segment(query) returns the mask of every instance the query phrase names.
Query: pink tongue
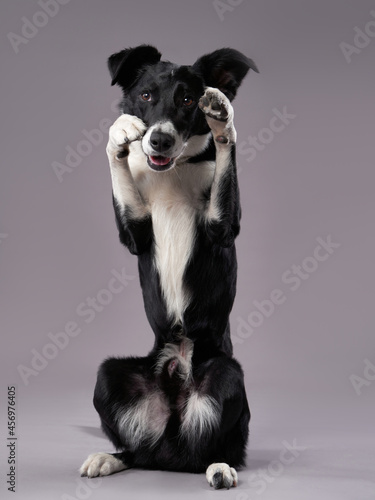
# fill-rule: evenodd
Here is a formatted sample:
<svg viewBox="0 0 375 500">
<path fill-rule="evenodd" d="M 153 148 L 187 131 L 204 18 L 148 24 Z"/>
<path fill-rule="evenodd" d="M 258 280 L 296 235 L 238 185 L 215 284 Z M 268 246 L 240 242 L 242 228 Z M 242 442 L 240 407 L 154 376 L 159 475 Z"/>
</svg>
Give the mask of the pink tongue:
<svg viewBox="0 0 375 500">
<path fill-rule="evenodd" d="M 166 165 L 170 162 L 171 158 L 159 156 L 150 156 L 151 160 L 155 165 L 162 166 Z"/>
</svg>

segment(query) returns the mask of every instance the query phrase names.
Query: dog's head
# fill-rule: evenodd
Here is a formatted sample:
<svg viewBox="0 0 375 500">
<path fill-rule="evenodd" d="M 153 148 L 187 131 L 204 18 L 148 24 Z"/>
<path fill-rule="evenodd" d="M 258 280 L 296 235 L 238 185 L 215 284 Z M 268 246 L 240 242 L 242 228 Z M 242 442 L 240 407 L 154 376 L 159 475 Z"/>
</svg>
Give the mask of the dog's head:
<svg viewBox="0 0 375 500">
<path fill-rule="evenodd" d="M 197 104 L 206 86 L 218 88 L 232 101 L 235 96 L 238 88 L 249 69 L 259 72 L 253 61 L 234 49 L 225 48 L 203 56 L 190 66 L 183 66 L 160 60 L 162 56 L 156 48 L 148 45 L 142 45 L 137 47 L 126 49 L 109 57 L 108 64 L 113 84 L 119 85 L 123 91 L 122 112 L 139 117 L 147 125 L 147 131 L 142 140 L 142 148 L 146 156 L 150 168 L 157 171 L 168 170 L 174 166 L 177 158 L 183 156 L 195 156 L 208 144 L 204 139 L 210 131 L 204 115 Z"/>
</svg>

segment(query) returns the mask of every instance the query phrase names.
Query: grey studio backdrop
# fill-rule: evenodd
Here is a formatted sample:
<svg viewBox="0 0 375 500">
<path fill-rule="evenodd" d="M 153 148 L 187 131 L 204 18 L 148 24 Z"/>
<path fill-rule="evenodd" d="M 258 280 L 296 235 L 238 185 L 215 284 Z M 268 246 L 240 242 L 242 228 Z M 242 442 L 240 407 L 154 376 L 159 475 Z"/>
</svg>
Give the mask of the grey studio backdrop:
<svg viewBox="0 0 375 500">
<path fill-rule="evenodd" d="M 1 320 L 1 497 L 42 500 L 140 498 L 211 498 L 223 495 L 231 499 L 293 499 L 362 500 L 375 498 L 374 425 L 375 375 L 374 306 L 374 229 L 375 5 L 374 1 L 238 0 L 145 1 L 95 0 L 11 0 L 1 2 L 1 202 L 0 225 Z M 105 61 L 112 52 L 142 43 L 154 43 L 168 60 L 190 65 L 202 54 L 230 45 L 255 59 L 261 74 L 248 74 L 234 102 L 242 208 L 242 230 L 237 242 L 239 265 L 238 292 L 231 318 L 235 355 L 244 368 L 252 417 L 247 466 L 240 474 L 239 487 L 226 492 L 213 492 L 202 475 L 129 470 L 101 480 L 79 479 L 77 469 L 90 452 L 113 450 L 102 433 L 91 400 L 98 364 L 111 355 L 146 355 L 154 338 L 144 313 L 135 259 L 119 244 L 111 203 L 111 183 L 105 151 L 108 126 L 116 119 L 120 89 L 111 87 Z M 16 412 L 14 436 L 9 440 L 8 409 L 11 417 Z M 15 475 L 15 493 L 8 490 L 12 485 L 9 474 Z"/>
</svg>

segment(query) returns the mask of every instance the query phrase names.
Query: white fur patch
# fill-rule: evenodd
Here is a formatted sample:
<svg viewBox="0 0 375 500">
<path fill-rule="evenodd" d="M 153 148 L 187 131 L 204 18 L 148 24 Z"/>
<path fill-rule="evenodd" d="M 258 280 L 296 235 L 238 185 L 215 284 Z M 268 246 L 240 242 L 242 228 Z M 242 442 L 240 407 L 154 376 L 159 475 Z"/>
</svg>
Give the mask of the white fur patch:
<svg viewBox="0 0 375 500">
<path fill-rule="evenodd" d="M 160 154 L 154 150 L 150 143 L 151 134 L 154 132 L 159 132 L 167 134 L 171 136 L 174 140 L 174 146 L 169 150 L 168 154 L 171 158 L 175 158 L 180 155 L 186 146 L 186 142 L 182 140 L 181 136 L 177 132 L 172 122 L 170 121 L 166 121 L 162 122 L 159 122 L 151 126 L 147 131 L 144 136 L 142 140 L 142 148 L 145 154 L 149 156 Z"/>
<path fill-rule="evenodd" d="M 216 429 L 220 422 L 220 414 L 218 402 L 213 397 L 205 395 L 201 395 L 197 392 L 193 392 L 188 399 L 182 415 L 182 421 L 180 429 L 181 434 L 185 436 L 190 441 L 197 441 L 203 433 L 210 433 Z"/>
<path fill-rule="evenodd" d="M 213 463 L 207 468 L 206 473 L 206 478 L 210 485 L 216 488 L 225 487 L 225 488 L 236 487 L 238 482 L 238 476 L 236 470 L 225 463 Z"/>
<path fill-rule="evenodd" d="M 81 476 L 86 476 L 90 478 L 101 476 L 105 476 L 127 469 L 127 466 L 123 462 L 112 455 L 107 453 L 95 453 L 90 455 L 83 464 L 80 469 Z"/>
<path fill-rule="evenodd" d="M 205 162 L 199 165 L 191 164 L 181 164 L 168 171 L 155 173 L 150 171 L 146 174 L 141 169 L 134 169 L 134 179 L 152 217 L 155 246 L 155 257 L 154 264 L 158 272 L 162 291 L 165 301 L 169 318 L 176 323 L 181 322 L 183 314 L 190 301 L 190 291 L 184 286 L 183 279 L 185 269 L 190 259 L 195 238 L 196 222 L 196 217 L 203 213 L 206 207 L 206 202 L 202 197 L 202 193 L 212 182 L 215 168 L 211 162 Z"/>
<path fill-rule="evenodd" d="M 126 410 L 118 419 L 118 425 L 119 433 L 126 442 L 130 449 L 135 449 L 141 443 L 147 442 L 151 447 L 155 445 L 162 435 L 165 429 L 170 414 L 170 410 L 164 395 L 159 391 L 155 391 L 150 393 L 139 400 L 131 407 Z"/>
<path fill-rule="evenodd" d="M 154 204 L 151 212 L 156 245 L 155 246 L 155 263 L 159 273 L 161 286 L 166 303 L 168 316 L 177 323 L 182 319 L 183 313 L 190 301 L 190 291 L 183 285 L 183 277 L 185 269 L 191 255 L 195 234 L 195 226 L 196 212 L 183 198 L 171 192 L 169 199 L 165 198 L 165 204 L 159 203 Z"/>
</svg>

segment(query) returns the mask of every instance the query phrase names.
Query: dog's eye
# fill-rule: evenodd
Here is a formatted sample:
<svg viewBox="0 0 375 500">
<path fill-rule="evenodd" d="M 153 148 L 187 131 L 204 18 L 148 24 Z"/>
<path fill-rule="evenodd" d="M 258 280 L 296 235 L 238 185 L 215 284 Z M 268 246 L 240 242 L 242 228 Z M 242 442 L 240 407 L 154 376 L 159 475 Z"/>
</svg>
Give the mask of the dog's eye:
<svg viewBox="0 0 375 500">
<path fill-rule="evenodd" d="M 151 93 L 147 91 L 146 91 L 141 94 L 141 99 L 144 101 L 151 101 Z"/>
<path fill-rule="evenodd" d="M 192 105 L 194 102 L 193 98 L 189 96 L 185 96 L 183 100 L 183 102 L 184 106 L 188 107 Z"/>
</svg>

